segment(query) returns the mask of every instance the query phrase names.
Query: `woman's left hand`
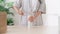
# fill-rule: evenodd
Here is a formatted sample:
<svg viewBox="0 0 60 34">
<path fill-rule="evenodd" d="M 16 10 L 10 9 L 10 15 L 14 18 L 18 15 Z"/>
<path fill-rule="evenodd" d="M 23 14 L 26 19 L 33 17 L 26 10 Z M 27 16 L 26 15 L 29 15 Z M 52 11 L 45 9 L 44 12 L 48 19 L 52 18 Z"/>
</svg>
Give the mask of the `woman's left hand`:
<svg viewBox="0 0 60 34">
<path fill-rule="evenodd" d="M 39 17 L 37 16 L 41 15 L 41 11 L 38 11 L 35 13 L 35 17 Z"/>
<path fill-rule="evenodd" d="M 31 22 L 32 22 L 37 18 L 35 16 L 31 16 L 27 19 Z"/>
<path fill-rule="evenodd" d="M 41 12 L 39 11 L 35 13 L 35 16 L 31 16 L 27 19 L 31 22 L 33 22 L 35 19 L 36 21 L 36 19 L 40 14 L 41 16 Z"/>
</svg>

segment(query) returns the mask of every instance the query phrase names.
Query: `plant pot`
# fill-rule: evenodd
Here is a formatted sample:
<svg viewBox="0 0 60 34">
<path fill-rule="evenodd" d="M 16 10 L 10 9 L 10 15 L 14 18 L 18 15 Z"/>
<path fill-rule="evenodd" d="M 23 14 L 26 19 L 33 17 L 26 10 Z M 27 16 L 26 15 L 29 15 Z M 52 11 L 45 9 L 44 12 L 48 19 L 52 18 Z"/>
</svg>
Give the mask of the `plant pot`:
<svg viewBox="0 0 60 34">
<path fill-rule="evenodd" d="M 7 13 L 5 12 L 0 12 L 0 33 L 5 33 L 7 30 Z"/>
</svg>

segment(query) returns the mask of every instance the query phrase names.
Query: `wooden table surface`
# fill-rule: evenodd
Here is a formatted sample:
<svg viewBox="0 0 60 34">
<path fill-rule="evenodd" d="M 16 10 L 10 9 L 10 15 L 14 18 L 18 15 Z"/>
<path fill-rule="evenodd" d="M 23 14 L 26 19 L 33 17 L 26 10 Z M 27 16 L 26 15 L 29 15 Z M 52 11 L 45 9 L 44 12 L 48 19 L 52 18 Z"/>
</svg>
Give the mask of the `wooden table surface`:
<svg viewBox="0 0 60 34">
<path fill-rule="evenodd" d="M 29 28 L 20 26 L 8 26 L 7 33 L 5 34 L 59 34 L 58 31 L 58 26 L 46 26 L 34 27 Z"/>
</svg>

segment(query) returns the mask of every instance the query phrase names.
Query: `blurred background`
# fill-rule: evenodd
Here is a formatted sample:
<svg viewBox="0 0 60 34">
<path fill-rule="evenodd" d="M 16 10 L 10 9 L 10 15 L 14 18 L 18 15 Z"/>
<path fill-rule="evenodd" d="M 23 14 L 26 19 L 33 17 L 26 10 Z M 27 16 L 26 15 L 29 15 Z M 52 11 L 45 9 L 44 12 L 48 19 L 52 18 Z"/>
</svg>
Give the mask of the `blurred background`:
<svg viewBox="0 0 60 34">
<path fill-rule="evenodd" d="M 18 34 L 20 33 L 25 34 L 31 33 L 29 34 L 34 33 L 32 34 L 43 33 L 44 31 L 44 34 L 60 34 L 57 32 L 60 32 L 59 30 L 60 18 L 60 0 L 45 0 L 46 4 L 46 14 L 43 14 L 42 16 L 43 20 L 43 24 L 44 26 L 38 28 L 32 28 L 28 31 L 26 30 L 27 28 L 22 27 L 18 26 L 20 25 L 20 15 L 13 9 L 10 7 L 14 4 L 13 3 L 17 1 L 18 0 L 5 0 L 6 4 L 7 2 L 8 7 L 6 6 L 4 7 L 9 8 L 9 12 L 7 17 L 8 21 L 7 19 L 8 31 L 8 33 L 6 34 L 14 34 L 19 33 Z M 49 26 L 47 27 L 43 27 L 45 26 Z M 16 26 L 18 27 L 13 27 Z M 3 2 L 3 4 L 4 4 L 4 3 Z M 43 31 L 43 32 L 42 33 L 42 31 Z M 16 32 L 17 33 L 15 33 L 15 32 Z M 27 33 L 27 32 L 28 32 L 29 33 Z"/>
</svg>

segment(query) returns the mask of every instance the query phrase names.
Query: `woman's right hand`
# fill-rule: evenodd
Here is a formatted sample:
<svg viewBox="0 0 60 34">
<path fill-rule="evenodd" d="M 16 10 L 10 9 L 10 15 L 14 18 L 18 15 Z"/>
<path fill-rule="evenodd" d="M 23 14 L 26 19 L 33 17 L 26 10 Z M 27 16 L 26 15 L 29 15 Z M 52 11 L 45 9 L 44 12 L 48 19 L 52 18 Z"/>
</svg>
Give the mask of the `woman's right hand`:
<svg viewBox="0 0 60 34">
<path fill-rule="evenodd" d="M 23 17 L 24 13 L 20 8 L 20 10 L 15 6 L 13 6 L 13 10 L 14 8 L 16 12 L 17 11 L 19 15 L 22 15 Z"/>
<path fill-rule="evenodd" d="M 21 10 L 18 11 L 19 15 L 23 16 L 24 14 L 25 13 Z"/>
</svg>

